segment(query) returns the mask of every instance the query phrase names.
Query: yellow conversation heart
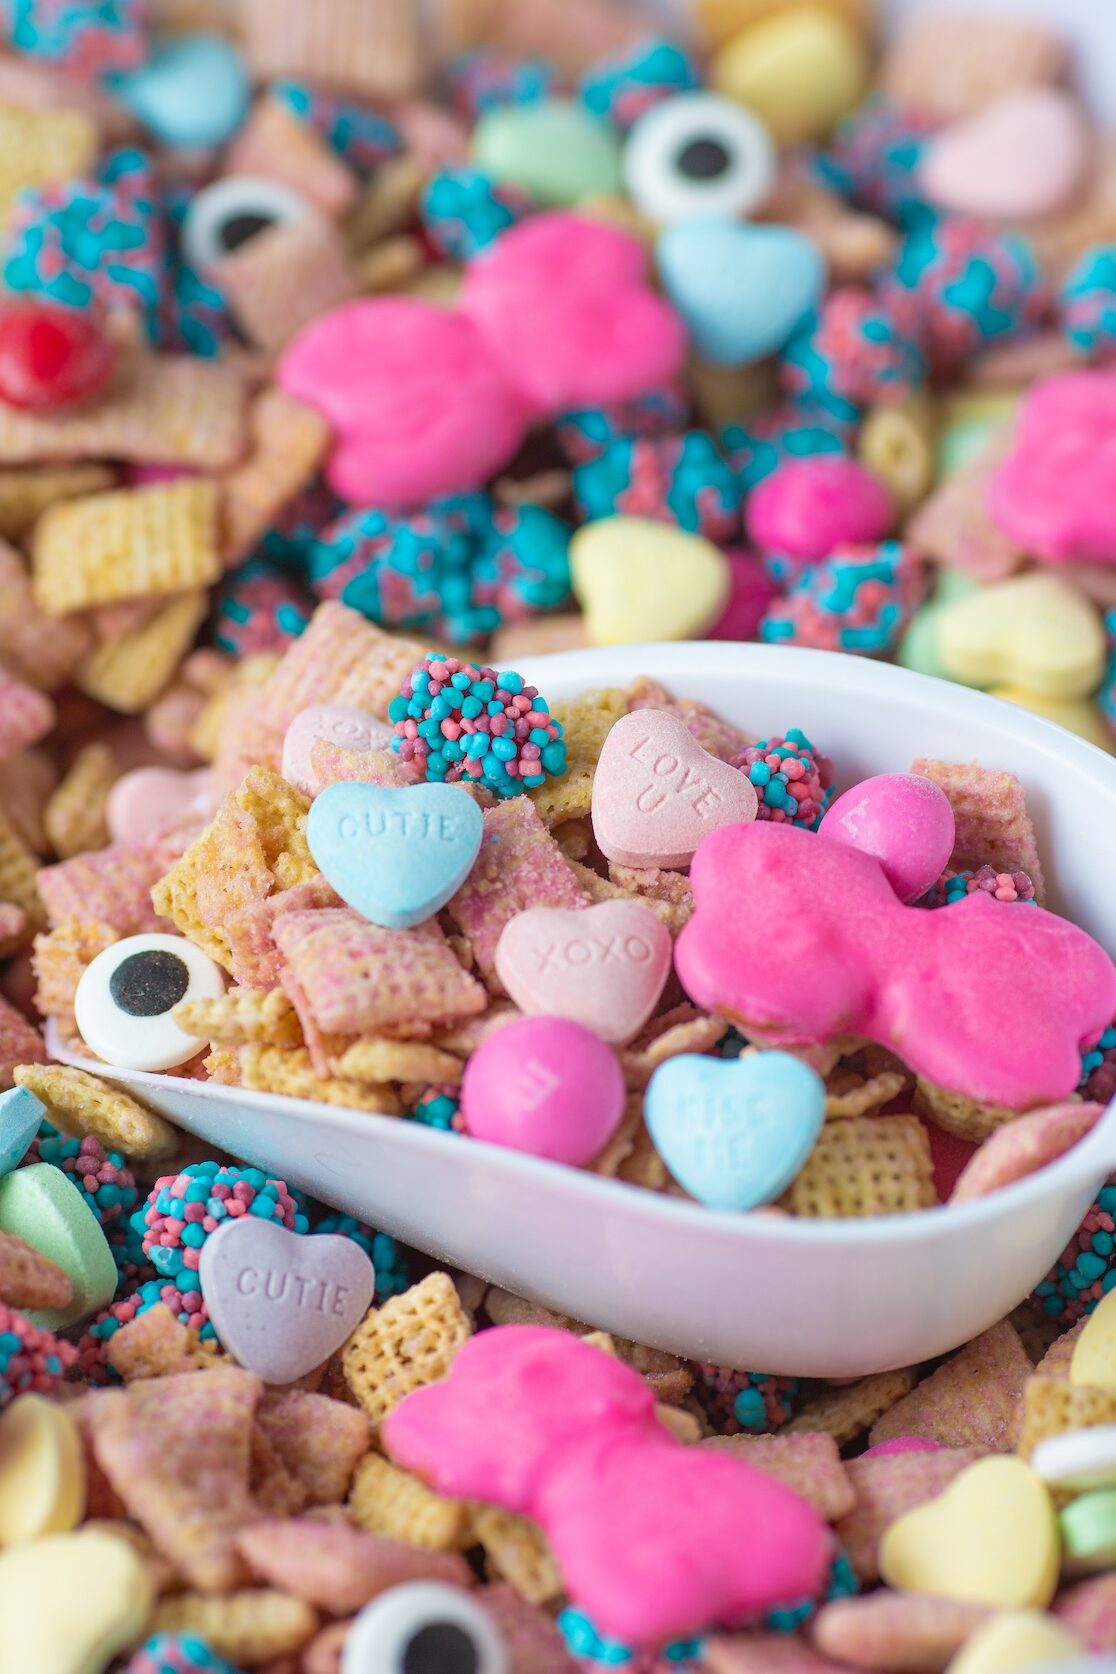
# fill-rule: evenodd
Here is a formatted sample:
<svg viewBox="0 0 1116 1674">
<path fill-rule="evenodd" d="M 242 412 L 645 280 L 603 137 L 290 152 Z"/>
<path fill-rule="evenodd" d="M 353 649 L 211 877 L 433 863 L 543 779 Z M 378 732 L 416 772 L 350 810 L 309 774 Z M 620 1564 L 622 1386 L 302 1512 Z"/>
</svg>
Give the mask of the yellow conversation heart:
<svg viewBox="0 0 1116 1674">
<path fill-rule="evenodd" d="M 1063 1659 L 1083 1656 L 1085 1648 L 1080 1640 L 1053 1616 L 1039 1610 L 1019 1610 L 993 1617 L 968 1640 L 960 1653 L 950 1663 L 946 1674 L 1022 1674 L 1026 1670 L 1051 1669 Z"/>
<path fill-rule="evenodd" d="M 1070 1379 L 1073 1384 L 1099 1388 L 1116 1389 L 1116 1291 L 1111 1291 L 1096 1305 L 1075 1345 L 1070 1365 Z"/>
<path fill-rule="evenodd" d="M 570 550 L 573 590 L 583 609 L 589 641 L 595 645 L 615 645 L 701 637 L 722 614 L 729 595 L 730 569 L 724 554 L 707 539 L 657 521 L 623 516 L 602 519 L 585 525 L 572 539 Z"/>
<path fill-rule="evenodd" d="M 1016 686 L 1039 695 L 1060 698 L 1082 698 L 1097 690 L 1106 661 L 1106 642 L 1100 616 L 1090 601 L 1066 580 L 1044 572 L 1035 571 L 990 585 L 957 601 L 942 611 L 937 622 L 937 654 L 946 675 L 976 686 Z"/>
<path fill-rule="evenodd" d="M 1016 686 L 999 686 L 991 688 L 991 694 L 1054 722 L 1109 754 L 1116 750 L 1116 741 L 1094 704 L 1085 699 L 1057 698 L 1034 693 Z"/>
<path fill-rule="evenodd" d="M 0 1556 L 0 1669 L 17 1674 L 101 1674 L 119 1652 L 126 1650 L 140 1638 L 150 1618 L 154 1595 L 149 1570 L 125 1540 L 99 1531 L 91 1531 L 51 1535 L 27 1545 L 12 1548 Z"/>
<path fill-rule="evenodd" d="M 76 1425 L 64 1407 L 51 1403 L 32 1393 L 19 1396 L 0 1416 L 0 1547 L 9 1547 L 73 1529 L 81 1519 L 85 1497 L 85 1473 L 84 1456 Z"/>
<path fill-rule="evenodd" d="M 863 91 L 869 67 L 865 44 L 856 28 L 833 10 L 820 4 L 796 4 L 743 29 L 716 53 L 710 70 L 714 89 L 748 106 L 770 129 L 778 143 L 787 145 L 823 139 L 841 117 L 855 106 Z"/>
<path fill-rule="evenodd" d="M 1059 1568 L 1059 1541 L 1057 1523 L 1048 1490 L 1028 1465 L 1013 1456 L 983 1459 L 962 1472 L 940 1497 L 903 1515 L 887 1528 L 880 1545 L 880 1569 L 887 1583 L 896 1589 L 1007 1608 L 1047 1605 L 1055 1592 Z"/>
</svg>

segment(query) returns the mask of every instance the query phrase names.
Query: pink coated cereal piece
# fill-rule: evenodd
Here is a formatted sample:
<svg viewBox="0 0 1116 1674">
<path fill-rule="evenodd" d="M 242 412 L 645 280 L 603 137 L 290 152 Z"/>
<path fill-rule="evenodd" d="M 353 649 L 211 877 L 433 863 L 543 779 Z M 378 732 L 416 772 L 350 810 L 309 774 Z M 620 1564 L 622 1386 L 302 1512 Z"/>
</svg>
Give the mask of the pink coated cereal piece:
<svg viewBox="0 0 1116 1674">
<path fill-rule="evenodd" d="M 460 1554 L 425 1550 L 355 1527 L 347 1522 L 305 1517 L 286 1519 L 267 1519 L 240 1531 L 236 1541 L 241 1554 L 257 1579 L 303 1599 L 333 1615 L 349 1615 L 391 1587 L 419 1580 L 433 1580 L 449 1586 L 469 1586 L 473 1578 L 465 1560 Z"/>
<path fill-rule="evenodd" d="M 595 840 L 609 861 L 637 867 L 671 867 L 687 865 L 708 833 L 729 823 L 756 821 L 759 797 L 746 775 L 702 750 L 681 718 L 663 711 L 643 709 L 617 720 L 604 742 L 593 784 L 592 815 Z"/>
<path fill-rule="evenodd" d="M 47 1055 L 42 1038 L 36 1028 L 4 998 L 0 996 L 0 1091 L 10 1089 L 13 1084 L 12 1070 L 18 1065 L 47 1063 Z"/>
<path fill-rule="evenodd" d="M 539 907 L 518 914 L 505 925 L 496 950 L 496 970 L 503 987 L 523 1012 L 569 1019 L 579 1023 L 607 1042 L 622 1043 L 637 1035 L 654 1010 L 671 969 L 672 945 L 670 933 L 660 917 L 649 907 L 633 901 L 611 900 L 580 910 Z"/>
<path fill-rule="evenodd" d="M 888 535 L 894 511 L 886 487 L 871 471 L 857 461 L 839 454 L 784 461 L 753 489 L 747 503 L 746 524 L 749 537 L 760 550 L 804 562 L 815 562 L 829 556 L 839 544 L 874 543 Z"/>
<path fill-rule="evenodd" d="M 509 1584 L 485 1587 L 476 1597 L 493 1619 L 503 1638 L 509 1659 L 508 1674 L 583 1674 L 585 1664 L 571 1656 L 554 1617 L 544 1609 L 532 1605 Z M 631 1664 L 631 1674 L 637 1674 L 637 1664 Z"/>
<path fill-rule="evenodd" d="M 317 318 L 298 335 L 280 359 L 277 376 L 281 388 L 322 414 L 334 428 L 334 447 L 325 472 L 330 485 L 343 499 L 359 504 L 406 508 L 440 496 L 475 489 L 506 465 L 523 441 L 531 412 L 498 366 L 481 330 L 466 316 L 405 297 L 352 302 Z"/>
<path fill-rule="evenodd" d="M 972 1201 L 1026 1177 L 1062 1155 L 1089 1133 L 1105 1112 L 1105 1106 L 1097 1103 L 1066 1103 L 1033 1112 L 1001 1126 L 978 1149 L 958 1179 L 949 1201 L 953 1204 Z"/>
<path fill-rule="evenodd" d="M 478 326 L 509 380 L 539 412 L 621 403 L 674 382 L 683 369 L 687 335 L 678 314 L 650 288 L 648 251 L 637 238 L 610 225 L 571 213 L 557 211 L 536 215 L 507 232 L 469 265 L 460 306 Z"/>
<path fill-rule="evenodd" d="M 976 114 L 938 131 L 929 141 L 916 173 L 917 184 L 933 204 L 958 214 L 1024 220 L 1051 214 L 1073 197 L 1089 157 L 1089 134 L 1081 105 L 1069 92 L 1051 87 L 1028 87 L 1009 91 Z"/>
<path fill-rule="evenodd" d="M 124 935 L 170 928 L 153 907 L 149 893 L 186 846 L 167 839 L 132 845 L 117 843 L 98 851 L 78 855 L 69 860 L 41 869 L 37 875 L 38 889 L 52 926 L 68 917 L 97 918 Z"/>
<path fill-rule="evenodd" d="M 995 524 L 1024 551 L 1054 564 L 1069 561 L 1116 563 L 1116 499 L 1111 491 L 1116 469 L 1116 375 L 1101 371 L 1082 371 L 1048 379 L 1031 389 L 1022 404 L 1013 448 L 987 482 L 986 505 Z"/>
<path fill-rule="evenodd" d="M 709 1640 L 704 1649 L 703 1664 L 714 1674 L 857 1674 L 850 1665 L 835 1663 L 792 1634 L 756 1634 Z"/>
<path fill-rule="evenodd" d="M 55 709 L 51 700 L 40 691 L 18 679 L 0 664 L 0 761 L 45 738 L 53 728 L 55 720 Z"/>
<path fill-rule="evenodd" d="M 1004 1319 L 971 1341 L 877 1419 L 868 1436 L 872 1446 L 897 1436 L 924 1435 L 948 1447 L 974 1446 L 990 1452 L 1008 1452 L 1016 1446 L 1021 1421 L 1023 1389 L 1032 1371 L 1032 1363 L 1014 1327 Z"/>
<path fill-rule="evenodd" d="M 850 1514 L 838 1520 L 834 1530 L 859 1579 L 866 1584 L 879 1580 L 878 1547 L 884 1531 L 896 1518 L 941 1494 L 959 1473 L 982 1456 L 982 1449 L 944 1447 L 933 1453 L 909 1453 L 887 1456 L 863 1456 L 846 1462 L 846 1470 L 856 1490 L 857 1502 Z"/>
<path fill-rule="evenodd" d="M 120 778 L 111 789 L 106 803 L 106 815 L 110 837 L 115 843 L 136 844 L 157 838 L 172 830 L 191 815 L 207 816 L 216 809 L 212 773 L 208 768 L 182 772 L 172 769 L 147 767 L 136 769 Z"/>
<path fill-rule="evenodd" d="M 1099 1653 L 1116 1651 L 1116 1571 L 1091 1577 L 1061 1591 L 1051 1608 L 1063 1624 L 1079 1635 L 1088 1652 Z"/>
<path fill-rule="evenodd" d="M 1080 1042 L 1097 1036 L 1116 1013 L 1116 968 L 1102 948 L 1078 927 L 1040 908 L 1009 910 L 980 891 L 937 913 L 898 903 L 878 860 L 790 825 L 759 822 L 722 827 L 701 844 L 690 871 L 696 910 L 675 943 L 676 970 L 694 1003 L 762 1031 L 766 1043 L 777 1046 L 812 1044 L 852 1032 L 891 1047 L 918 1075 L 979 1101 L 1022 1110 L 1067 1099 L 1080 1081 Z"/>
<path fill-rule="evenodd" d="M 564 1017 L 536 1016 L 519 1019 L 488 1039 L 468 1060 L 461 1088 L 461 1108 L 466 1129 L 478 1139 L 577 1167 L 590 1161 L 612 1137 L 624 1111 L 626 1091 L 618 1058 L 596 1033 Z"/>
<path fill-rule="evenodd" d="M 900 1454 L 937 1452 L 941 1449 L 942 1444 L 926 1437 L 910 1436 L 897 1436 L 866 1450 L 860 1457 L 867 1458 Z"/>
<path fill-rule="evenodd" d="M 282 777 L 310 795 L 316 779 L 312 761 L 314 744 L 323 741 L 354 751 L 364 752 L 390 748 L 393 732 L 390 725 L 351 705 L 321 704 L 304 709 L 288 727 L 283 744 Z"/>
<path fill-rule="evenodd" d="M 759 559 L 751 553 L 741 550 L 727 550 L 724 555 L 728 562 L 730 588 L 728 602 L 720 619 L 709 631 L 709 637 L 717 640 L 746 641 L 757 637 L 760 621 L 780 591 Z"/>
<path fill-rule="evenodd" d="M 883 774 L 866 779 L 838 797 L 824 815 L 820 829 L 825 838 L 877 858 L 899 900 L 910 903 L 925 894 L 935 883 L 947 865 L 955 843 L 955 823 L 952 807 L 944 792 L 933 780 L 914 774 Z"/>
<path fill-rule="evenodd" d="M 991 1605 L 880 1589 L 868 1597 L 839 1599 L 823 1606 L 810 1627 L 812 1641 L 826 1654 L 845 1659 L 857 1668 L 869 1671 L 912 1670 L 925 1674 L 942 1669 L 993 1612 Z"/>
<path fill-rule="evenodd" d="M 816 1596 L 833 1555 L 829 1529 L 812 1507 L 781 1484 L 724 1453 L 680 1445 L 656 1419 L 653 1392 L 634 1370 L 564 1331 L 510 1325 L 482 1332 L 458 1350 L 447 1379 L 408 1395 L 387 1417 L 382 1430 L 389 1455 L 449 1496 L 481 1498 L 537 1520 L 547 1536 L 572 1601 L 587 1612 L 600 1632 L 636 1645 L 661 1643 L 718 1624 L 731 1626 L 778 1605 Z"/>
</svg>

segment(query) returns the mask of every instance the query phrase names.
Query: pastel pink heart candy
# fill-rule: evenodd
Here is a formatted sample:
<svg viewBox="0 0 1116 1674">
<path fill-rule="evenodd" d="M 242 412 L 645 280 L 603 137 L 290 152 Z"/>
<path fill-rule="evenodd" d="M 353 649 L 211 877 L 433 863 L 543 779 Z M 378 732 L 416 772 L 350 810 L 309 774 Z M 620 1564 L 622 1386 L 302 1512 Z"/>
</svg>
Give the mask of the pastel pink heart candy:
<svg viewBox="0 0 1116 1674">
<path fill-rule="evenodd" d="M 623 865 L 665 867 L 688 866 L 701 842 L 720 826 L 755 820 L 758 808 L 757 792 L 745 775 L 702 749 L 681 719 L 664 711 L 644 709 L 619 719 L 607 736 L 594 779 L 592 803 L 593 829 L 598 844 L 605 857 Z"/>
<path fill-rule="evenodd" d="M 524 440 L 530 415 L 527 405 L 498 365 L 483 332 L 463 314 L 405 297 L 360 300 L 320 316 L 298 335 L 282 356 L 276 375 L 281 388 L 320 412 L 334 428 L 334 446 L 325 472 L 336 494 L 353 503 L 389 508 L 420 506 L 434 498 L 475 489 L 506 465 Z"/>
<path fill-rule="evenodd" d="M 1116 477 L 1116 376 L 1103 371 L 1084 371 L 1048 378 L 1031 389 L 1022 402 L 1012 449 L 988 479 L 985 494 L 986 508 L 996 526 L 1021 550 L 1049 562 L 1116 563 L 1116 497 L 1111 490 Z"/>
<path fill-rule="evenodd" d="M 352 1239 L 335 1235 L 299 1236 L 276 1224 L 247 1215 L 225 1223 L 205 1241 L 198 1266 L 203 1298 L 221 1343 L 242 1365 L 273 1385 L 288 1385 L 323 1364 L 347 1339 L 370 1307 L 376 1280 L 368 1255 Z"/>
<path fill-rule="evenodd" d="M 600 1038 L 576 1022 L 550 1015 L 518 1018 L 484 1040 L 467 1062 L 461 1089 L 461 1112 L 467 1131 L 481 1140 L 578 1167 L 596 1155 L 612 1136 L 623 1114 L 626 1096 L 623 1076 L 616 1056 Z"/>
<path fill-rule="evenodd" d="M 917 172 L 918 184 L 933 203 L 956 213 L 981 217 L 1021 219 L 1043 216 L 1060 208 L 1072 197 L 1081 180 L 1089 152 L 1089 134 L 1079 103 L 1064 91 L 1049 87 L 1031 87 L 1009 92 L 977 114 L 939 131 L 928 143 Z"/>
<path fill-rule="evenodd" d="M 138 844 L 165 834 L 191 814 L 208 814 L 215 804 L 213 772 L 207 768 L 188 771 L 147 766 L 123 775 L 113 786 L 107 799 L 106 816 L 110 838 L 113 843 Z"/>
<path fill-rule="evenodd" d="M 649 254 L 640 240 L 615 227 L 574 213 L 555 211 L 534 216 L 507 232 L 469 265 L 459 306 L 479 324 L 510 381 L 542 412 L 622 402 L 675 381 L 684 367 L 687 338 L 681 318 L 649 285 Z"/>
<path fill-rule="evenodd" d="M 316 783 L 311 758 L 314 745 L 321 741 L 364 752 L 379 749 L 390 749 L 394 734 L 391 725 L 354 706 L 338 704 L 318 704 L 301 711 L 292 722 L 285 735 L 282 758 L 282 777 L 307 794 L 312 794 Z"/>
<path fill-rule="evenodd" d="M 571 1019 L 610 1043 L 626 1042 L 637 1034 L 654 1010 L 671 967 L 672 939 L 664 923 L 650 907 L 631 901 L 607 901 L 583 910 L 537 907 L 518 914 L 506 924 L 496 949 L 496 970 L 502 984 L 521 1011 Z"/>
</svg>

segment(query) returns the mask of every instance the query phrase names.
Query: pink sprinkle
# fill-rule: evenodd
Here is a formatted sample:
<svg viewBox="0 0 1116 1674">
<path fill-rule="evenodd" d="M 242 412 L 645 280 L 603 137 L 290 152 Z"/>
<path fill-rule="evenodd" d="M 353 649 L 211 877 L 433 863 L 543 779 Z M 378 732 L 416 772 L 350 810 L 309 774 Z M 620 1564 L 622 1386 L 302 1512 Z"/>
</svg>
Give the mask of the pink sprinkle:
<svg viewBox="0 0 1116 1674">
<path fill-rule="evenodd" d="M 445 738 L 455 741 L 461 737 L 463 729 L 463 725 L 447 719 L 442 721 L 440 725 L 440 731 Z"/>
</svg>

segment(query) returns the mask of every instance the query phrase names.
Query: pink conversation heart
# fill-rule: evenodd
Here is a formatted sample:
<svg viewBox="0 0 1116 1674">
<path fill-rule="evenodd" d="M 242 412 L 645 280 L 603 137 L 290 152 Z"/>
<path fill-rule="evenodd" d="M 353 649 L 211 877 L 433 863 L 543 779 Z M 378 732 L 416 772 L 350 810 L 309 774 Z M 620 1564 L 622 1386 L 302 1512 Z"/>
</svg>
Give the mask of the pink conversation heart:
<svg viewBox="0 0 1116 1674">
<path fill-rule="evenodd" d="M 107 799 L 106 816 L 110 838 L 113 842 L 137 844 L 162 836 L 192 814 L 207 817 L 216 805 L 213 774 L 208 768 L 188 772 L 147 766 L 125 774 L 114 784 Z"/>
<path fill-rule="evenodd" d="M 1087 371 L 1052 377 L 1036 385 L 1023 400 L 1012 449 L 991 476 L 985 491 L 986 509 L 998 528 L 1021 550 L 1050 562 L 1116 563 L 1116 497 L 1111 490 L 1116 477 L 1116 375 Z"/>
<path fill-rule="evenodd" d="M 938 131 L 928 142 L 917 171 L 917 182 L 932 203 L 958 214 L 995 218 L 1028 219 L 1053 213 L 1075 194 L 1088 160 L 1091 140 L 1081 104 L 1066 91 L 1050 87 L 1026 87 L 1009 92 L 974 115 Z"/>
<path fill-rule="evenodd" d="M 405 1398 L 388 1416 L 381 1432 L 390 1456 L 448 1496 L 483 1499 L 538 1521 L 547 1537 L 572 1602 L 586 1611 L 600 1632 L 641 1647 L 753 1620 L 778 1606 L 805 1602 L 819 1595 L 835 1551 L 828 1526 L 809 1503 L 775 1479 L 729 1453 L 682 1445 L 658 1422 L 653 1393 L 636 1372 L 570 1333 L 523 1325 L 482 1331 L 459 1350 L 446 1378 Z"/>
<path fill-rule="evenodd" d="M 354 706 L 338 704 L 318 704 L 303 710 L 294 718 L 285 735 L 281 769 L 283 778 L 307 794 L 313 794 L 316 783 L 311 757 L 314 745 L 322 741 L 363 752 L 391 748 L 393 728 L 387 723 Z"/>
<path fill-rule="evenodd" d="M 469 264 L 460 305 L 481 328 L 510 381 L 543 413 L 622 402 L 676 381 L 686 357 L 686 332 L 679 316 L 650 286 L 648 250 L 640 240 L 614 226 L 572 213 L 557 211 L 536 215 L 512 229 Z"/>
<path fill-rule="evenodd" d="M 899 898 L 906 903 L 918 899 L 934 885 L 949 862 L 955 843 L 955 819 L 949 799 L 934 781 L 915 774 L 882 774 L 860 782 L 834 801 L 823 817 L 819 833 L 825 838 L 876 857 Z"/>
<path fill-rule="evenodd" d="M 695 910 L 675 944 L 675 966 L 682 984 L 696 1004 L 739 1022 L 745 1033 L 777 1046 L 806 1046 L 849 1034 L 867 1037 L 895 1051 L 918 1076 L 980 1102 L 1021 1111 L 1067 1099 L 1081 1080 L 1081 1045 L 1103 1030 L 1116 1012 L 1116 968 L 1102 948 L 1079 927 L 1040 908 L 1007 906 L 980 891 L 935 912 L 901 904 L 876 858 L 788 824 L 757 822 L 723 827 L 703 842 L 690 868 Z"/>
<path fill-rule="evenodd" d="M 435 497 L 476 489 L 509 462 L 524 439 L 531 413 L 498 364 L 483 333 L 463 314 L 407 298 L 376 298 L 347 304 L 314 320 L 285 351 L 276 374 L 280 386 L 321 413 L 334 429 L 334 446 L 325 472 L 330 485 L 344 500 L 387 508 L 422 506 Z"/>
<path fill-rule="evenodd" d="M 617 1057 L 599 1037 L 577 1023 L 559 1017 L 537 1016 L 515 1020 L 484 1041 L 468 1060 L 461 1088 L 461 1111 L 466 1129 L 478 1139 L 578 1167 L 596 1155 L 612 1136 L 623 1113 L 627 1093 Z"/>
<path fill-rule="evenodd" d="M 273 1385 L 289 1385 L 324 1363 L 348 1338 L 371 1304 L 376 1279 L 369 1256 L 351 1239 L 334 1235 L 298 1236 L 281 1226 L 247 1215 L 227 1222 L 205 1241 L 198 1264 L 202 1295 L 220 1341 L 241 1364 Z"/>
<path fill-rule="evenodd" d="M 523 1012 L 572 1019 L 608 1042 L 621 1043 L 631 1039 L 651 1016 L 671 967 L 672 940 L 666 925 L 650 907 L 634 901 L 607 901 L 583 910 L 537 907 L 518 914 L 506 924 L 496 949 L 496 970 L 502 985 Z"/>
<path fill-rule="evenodd" d="M 605 857 L 623 865 L 667 867 L 688 865 L 700 843 L 719 826 L 756 819 L 758 803 L 757 793 L 745 775 L 704 751 L 680 718 L 663 711 L 644 709 L 619 719 L 607 736 L 594 779 L 592 802 L 593 831 Z"/>
</svg>

